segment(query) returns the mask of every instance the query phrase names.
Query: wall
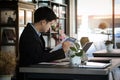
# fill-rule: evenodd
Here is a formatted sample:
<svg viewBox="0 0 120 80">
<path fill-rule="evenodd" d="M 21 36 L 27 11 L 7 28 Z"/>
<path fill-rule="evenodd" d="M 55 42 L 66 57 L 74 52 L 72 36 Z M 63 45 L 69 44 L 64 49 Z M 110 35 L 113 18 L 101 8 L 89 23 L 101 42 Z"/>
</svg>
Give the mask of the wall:
<svg viewBox="0 0 120 80">
<path fill-rule="evenodd" d="M 76 24 L 75 19 L 75 0 L 70 0 L 69 3 L 70 4 L 69 9 L 70 13 L 68 14 L 70 15 L 69 18 L 70 19 L 69 22 L 69 29 L 70 33 L 69 33 L 71 37 L 73 37 L 77 38 L 77 34 L 75 32 L 75 26 L 76 28 L 75 22 Z"/>
</svg>

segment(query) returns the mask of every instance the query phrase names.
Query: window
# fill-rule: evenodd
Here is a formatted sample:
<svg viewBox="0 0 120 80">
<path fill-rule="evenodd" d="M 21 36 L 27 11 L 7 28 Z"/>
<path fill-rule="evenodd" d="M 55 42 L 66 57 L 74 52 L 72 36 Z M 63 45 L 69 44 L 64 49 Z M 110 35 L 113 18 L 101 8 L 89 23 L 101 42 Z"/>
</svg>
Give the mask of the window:
<svg viewBox="0 0 120 80">
<path fill-rule="evenodd" d="M 89 0 L 91 1 L 85 0 L 77 0 L 76 5 L 77 3 L 77 30 L 78 40 L 80 40 L 82 36 L 83 37 L 87 37 L 91 40 L 89 41 L 98 42 L 104 42 L 104 41 L 109 39 L 110 40 L 115 40 L 115 44 L 116 42 L 120 42 L 120 0 Z M 114 6 L 113 4 L 114 2 Z"/>
</svg>

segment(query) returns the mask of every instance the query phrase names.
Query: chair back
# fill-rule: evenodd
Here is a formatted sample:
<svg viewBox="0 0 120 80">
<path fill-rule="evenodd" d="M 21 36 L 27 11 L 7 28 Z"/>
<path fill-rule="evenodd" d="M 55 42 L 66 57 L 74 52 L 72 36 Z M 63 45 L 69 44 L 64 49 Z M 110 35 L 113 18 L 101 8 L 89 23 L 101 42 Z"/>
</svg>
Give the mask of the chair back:
<svg viewBox="0 0 120 80">
<path fill-rule="evenodd" d="M 89 42 L 89 38 L 87 37 L 81 37 L 80 42 L 82 47 L 87 43 Z"/>
</svg>

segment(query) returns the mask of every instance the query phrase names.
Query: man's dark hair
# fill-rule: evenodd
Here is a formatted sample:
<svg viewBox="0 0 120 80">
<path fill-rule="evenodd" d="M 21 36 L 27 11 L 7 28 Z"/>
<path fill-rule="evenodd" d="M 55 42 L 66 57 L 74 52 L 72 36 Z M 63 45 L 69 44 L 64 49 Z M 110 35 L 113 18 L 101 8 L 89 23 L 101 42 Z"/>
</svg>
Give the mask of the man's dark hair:
<svg viewBox="0 0 120 80">
<path fill-rule="evenodd" d="M 35 23 L 40 21 L 43 20 L 47 20 L 45 21 L 49 22 L 53 20 L 57 19 L 57 17 L 55 13 L 54 14 L 53 10 L 47 7 L 40 7 L 35 11 L 34 16 L 34 21 Z"/>
</svg>

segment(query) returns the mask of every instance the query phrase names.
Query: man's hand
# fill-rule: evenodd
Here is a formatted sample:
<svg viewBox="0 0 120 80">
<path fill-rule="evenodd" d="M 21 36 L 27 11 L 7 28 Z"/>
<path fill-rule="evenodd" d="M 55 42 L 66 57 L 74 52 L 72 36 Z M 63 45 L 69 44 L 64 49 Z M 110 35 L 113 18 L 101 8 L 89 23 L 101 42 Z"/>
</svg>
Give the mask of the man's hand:
<svg viewBox="0 0 120 80">
<path fill-rule="evenodd" d="M 62 43 L 62 47 L 65 53 L 68 51 L 71 45 L 69 41 L 66 41 Z"/>
</svg>

